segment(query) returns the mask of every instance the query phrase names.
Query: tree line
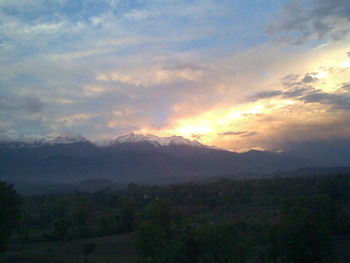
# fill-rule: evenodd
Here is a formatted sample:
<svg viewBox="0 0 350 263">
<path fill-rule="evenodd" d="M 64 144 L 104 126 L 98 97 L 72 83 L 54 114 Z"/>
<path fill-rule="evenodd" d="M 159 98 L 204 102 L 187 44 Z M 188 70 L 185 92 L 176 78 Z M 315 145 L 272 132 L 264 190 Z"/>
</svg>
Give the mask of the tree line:
<svg viewBox="0 0 350 263">
<path fill-rule="evenodd" d="M 106 189 L 92 193 L 75 192 L 70 194 L 20 197 L 14 190 L 12 186 L 4 182 L 0 183 L 0 206 L 1 212 L 0 239 L 2 252 L 10 240 L 10 234 L 16 228 L 14 237 L 22 242 L 49 240 L 65 240 L 133 232 L 138 250 L 140 262 L 154 263 L 209 262 L 264 262 L 283 263 L 342 262 L 342 255 L 336 254 L 334 237 L 341 235 L 349 235 L 350 175 L 329 176 L 288 177 L 279 177 L 239 181 L 224 179 L 209 183 L 192 183 L 164 186 L 150 186 L 130 184 L 125 191 Z"/>
</svg>

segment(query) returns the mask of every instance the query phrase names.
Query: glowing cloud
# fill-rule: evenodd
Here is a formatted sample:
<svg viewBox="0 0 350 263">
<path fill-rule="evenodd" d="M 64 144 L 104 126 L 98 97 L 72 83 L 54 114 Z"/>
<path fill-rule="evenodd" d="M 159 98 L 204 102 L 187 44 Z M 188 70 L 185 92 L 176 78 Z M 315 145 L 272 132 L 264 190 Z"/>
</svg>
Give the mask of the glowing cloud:
<svg viewBox="0 0 350 263">
<path fill-rule="evenodd" d="M 72 133 L 81 133 L 93 140 L 132 132 L 153 134 L 161 136 L 179 135 L 232 150 L 262 149 L 283 150 L 292 142 L 303 142 L 311 139 L 328 140 L 335 138 L 349 138 L 350 92 L 350 65 L 349 54 L 350 38 L 349 1 L 341 1 L 335 6 L 332 0 L 240 1 L 177 1 L 145 1 L 141 4 L 131 1 L 77 1 L 77 5 L 72 5 L 66 0 L 49 2 L 40 0 L 12 1 L 6 0 L 0 2 L 1 42 L 0 78 L 1 82 L 0 109 L 0 127 L 25 133 L 46 132 L 63 130 Z M 83 3 L 85 8 L 79 8 Z"/>
</svg>

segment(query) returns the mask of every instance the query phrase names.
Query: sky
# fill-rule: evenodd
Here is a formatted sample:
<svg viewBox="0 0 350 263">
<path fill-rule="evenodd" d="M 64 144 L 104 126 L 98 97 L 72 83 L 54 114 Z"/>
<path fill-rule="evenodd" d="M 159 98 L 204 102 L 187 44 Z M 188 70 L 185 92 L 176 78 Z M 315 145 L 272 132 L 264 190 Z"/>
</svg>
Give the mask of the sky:
<svg viewBox="0 0 350 263">
<path fill-rule="evenodd" d="M 326 148 L 342 141 L 350 142 L 350 0 L 202 0 L 100 0 L 0 0 L 0 131 L 13 131 L 23 134 L 44 134 L 54 132 L 79 133 L 92 140 L 105 139 L 132 132 L 162 136 L 180 135 L 192 140 L 234 151 L 257 149 L 280 151 L 323 144 Z"/>
</svg>

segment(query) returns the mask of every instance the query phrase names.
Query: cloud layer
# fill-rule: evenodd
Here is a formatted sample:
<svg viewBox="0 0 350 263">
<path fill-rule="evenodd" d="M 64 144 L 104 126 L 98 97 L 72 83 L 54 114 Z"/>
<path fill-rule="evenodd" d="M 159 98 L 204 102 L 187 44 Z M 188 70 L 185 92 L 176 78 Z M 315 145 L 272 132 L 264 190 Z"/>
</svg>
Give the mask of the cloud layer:
<svg viewBox="0 0 350 263">
<path fill-rule="evenodd" d="M 0 78 L 1 82 L 0 111 L 0 129 L 16 130 L 23 133 L 41 133 L 60 131 L 83 134 L 92 139 L 99 139 L 131 132 L 153 133 L 157 135 L 180 135 L 203 142 L 234 150 L 260 149 L 285 150 L 292 142 L 346 138 L 349 131 L 350 85 L 349 73 L 350 63 L 349 51 L 350 4 L 347 0 L 269 1 L 227 1 L 201 0 L 188 2 L 183 0 L 165 1 L 128 1 L 124 0 L 82 1 L 55 0 L 50 2 L 39 0 L 5 0 L 0 2 Z"/>
<path fill-rule="evenodd" d="M 348 0 L 325 0 L 307 0 L 303 1 L 299 0 L 292 0 L 285 7 L 279 17 L 269 28 L 269 33 L 280 33 L 282 39 L 290 41 L 291 43 L 298 44 L 304 43 L 308 41 L 326 39 L 339 40 L 347 38 L 350 32 L 349 26 L 350 18 L 350 5 Z"/>
</svg>

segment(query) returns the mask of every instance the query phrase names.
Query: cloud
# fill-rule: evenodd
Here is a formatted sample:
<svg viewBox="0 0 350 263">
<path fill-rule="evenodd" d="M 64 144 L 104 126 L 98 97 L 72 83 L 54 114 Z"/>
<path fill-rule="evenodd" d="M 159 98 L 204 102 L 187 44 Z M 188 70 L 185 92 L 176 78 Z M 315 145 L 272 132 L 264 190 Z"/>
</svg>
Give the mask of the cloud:
<svg viewBox="0 0 350 263">
<path fill-rule="evenodd" d="M 24 98 L 23 101 L 22 107 L 30 113 L 36 113 L 41 112 L 43 108 L 45 105 L 39 98 L 33 97 L 26 97 L 28 98 Z"/>
<path fill-rule="evenodd" d="M 82 134 L 92 139 L 113 136 L 132 131 L 156 133 L 160 135 L 181 135 L 198 139 L 203 143 L 214 144 L 231 149 L 241 149 L 261 147 L 271 150 L 276 142 L 268 136 L 286 141 L 293 133 L 282 137 L 283 129 L 291 124 L 302 124 L 314 132 L 309 123 L 329 123 L 336 117 L 338 122 L 344 121 L 347 102 L 348 91 L 347 54 L 349 44 L 346 40 L 317 47 L 302 46 L 292 46 L 273 41 L 263 30 L 284 1 L 253 1 L 254 3 L 209 0 L 188 2 L 184 0 L 168 1 L 131 1 L 123 0 L 81 1 L 54 0 L 49 2 L 42 0 L 6 0 L 0 2 L 0 57 L 0 77 L 2 85 L 0 127 L 25 131 L 63 131 Z M 302 15 L 317 8 L 318 1 L 309 1 L 311 7 L 305 10 L 300 2 Z M 290 33 L 293 37 L 297 29 L 293 26 L 290 32 L 285 28 L 276 30 L 276 34 Z M 312 21 L 307 18 L 301 23 L 308 24 L 313 30 Z M 321 76 L 321 71 L 335 78 L 330 82 L 325 74 Z M 344 62 L 341 74 L 336 64 Z M 340 28 L 342 24 L 334 24 L 333 31 Z M 299 18 L 298 14 L 281 19 Z M 311 136 L 306 128 L 302 136 Z M 287 7 L 281 16 L 289 12 Z"/>
<path fill-rule="evenodd" d="M 303 95 L 309 91 L 313 90 L 312 88 L 306 87 L 303 87 L 299 88 L 295 88 L 289 89 L 285 91 L 282 94 L 284 99 L 285 98 L 292 98 L 299 97 Z"/>
<path fill-rule="evenodd" d="M 46 104 L 39 99 L 39 98 L 27 96 L 13 97 L 15 96 L 0 96 L 0 108 L 3 112 L 10 111 L 10 112 L 15 111 L 23 111 L 32 114 L 38 113 L 42 111 L 45 105 Z"/>
<path fill-rule="evenodd" d="M 328 93 L 320 92 L 316 92 L 308 94 L 298 99 L 306 103 L 317 103 L 329 105 L 333 108 L 331 109 L 337 109 L 350 110 L 350 93 L 342 94 L 334 94 Z"/>
<path fill-rule="evenodd" d="M 315 73 L 311 74 L 313 73 L 307 73 L 302 80 L 303 83 L 308 83 L 306 84 L 314 82 L 318 79 L 312 75 L 315 75 Z"/>
<path fill-rule="evenodd" d="M 282 91 L 278 90 L 275 90 L 271 91 L 263 91 L 258 93 L 254 95 L 249 98 L 248 99 L 248 100 L 255 101 L 262 99 L 270 98 L 282 95 L 283 93 Z"/>
<path fill-rule="evenodd" d="M 276 97 L 288 99 L 300 99 L 300 97 L 305 96 L 310 93 L 314 94 L 320 92 L 312 86 L 310 85 L 316 83 L 319 78 L 315 77 L 318 73 L 307 73 L 302 77 L 299 75 L 293 74 L 289 74 L 282 78 L 280 85 L 285 87 L 283 89 L 277 90 L 262 91 L 255 94 L 247 97 L 247 101 L 258 101 L 264 99 L 271 99 Z"/>
<path fill-rule="evenodd" d="M 293 99 L 305 103 L 317 103 L 326 105 L 330 106 L 331 110 L 339 109 L 346 110 L 350 110 L 350 96 L 349 83 L 342 83 L 336 88 L 331 91 L 325 92 L 317 88 L 317 77 L 318 73 L 306 73 L 301 79 L 300 76 L 290 74 L 283 78 L 282 79 L 282 85 L 286 87 L 280 90 L 264 91 L 258 93 L 254 95 L 247 98 L 248 101 L 257 101 L 265 99 L 271 99 L 275 98 L 286 99 Z M 311 84 L 315 85 L 315 87 L 309 85 Z"/>
<path fill-rule="evenodd" d="M 232 136 L 247 137 L 252 136 L 257 134 L 258 133 L 253 131 L 253 132 L 244 131 L 232 132 L 233 131 L 229 132 L 220 133 L 221 136 Z"/>
<path fill-rule="evenodd" d="M 349 35 L 350 29 L 350 2 L 347 0 L 307 0 L 303 1 L 299 0 L 292 0 L 285 6 L 278 19 L 271 24 L 268 29 L 270 33 L 279 35 L 280 39 L 284 39 L 293 44 L 301 44 L 311 40 L 320 40 L 324 39 L 337 40 L 345 39 Z"/>
<path fill-rule="evenodd" d="M 303 75 L 305 76 L 301 77 L 297 74 L 289 74 L 282 78 L 282 81 L 281 81 L 284 86 L 292 88 L 293 87 L 298 87 L 313 83 L 318 81 L 317 75 L 319 74 L 316 72 L 310 72 L 305 74 Z"/>
<path fill-rule="evenodd" d="M 341 87 L 339 88 L 342 89 L 350 91 L 350 82 L 346 83 L 343 83 Z"/>
<path fill-rule="evenodd" d="M 203 136 L 204 135 L 198 134 L 191 134 L 191 137 L 197 140 L 201 139 Z"/>
<path fill-rule="evenodd" d="M 80 125 L 85 122 L 85 123 L 90 122 L 93 118 L 98 116 L 98 114 L 94 113 L 86 114 L 88 113 L 79 113 L 77 114 L 67 115 L 56 119 L 55 122 L 56 122 L 61 126 L 67 127 L 70 128 L 70 127 Z"/>
</svg>

